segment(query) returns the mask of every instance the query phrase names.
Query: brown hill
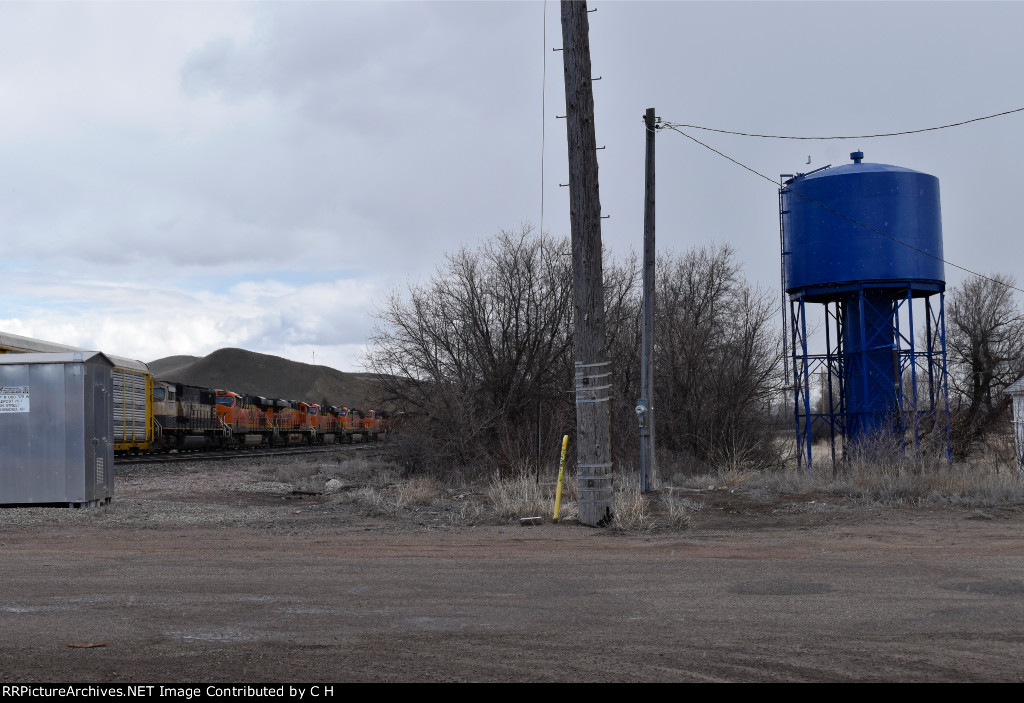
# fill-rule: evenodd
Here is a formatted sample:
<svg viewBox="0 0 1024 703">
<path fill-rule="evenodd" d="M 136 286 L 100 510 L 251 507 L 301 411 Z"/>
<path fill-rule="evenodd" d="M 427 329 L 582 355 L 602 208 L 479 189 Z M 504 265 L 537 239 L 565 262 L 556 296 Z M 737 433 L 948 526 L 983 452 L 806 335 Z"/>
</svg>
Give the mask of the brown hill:
<svg viewBox="0 0 1024 703">
<path fill-rule="evenodd" d="M 159 359 L 148 364 L 151 372 L 158 378 L 162 380 L 169 378 L 178 369 L 186 366 L 198 361 L 201 357 L 186 355 L 177 355 Z"/>
<path fill-rule="evenodd" d="M 373 382 L 368 374 L 345 373 L 332 368 L 290 361 L 280 357 L 252 352 L 240 349 L 229 348 L 216 351 L 204 357 L 173 356 L 153 361 L 149 365 L 155 376 L 160 380 L 197 386 L 230 390 L 234 392 L 303 401 L 365 408 L 373 406 Z"/>
</svg>

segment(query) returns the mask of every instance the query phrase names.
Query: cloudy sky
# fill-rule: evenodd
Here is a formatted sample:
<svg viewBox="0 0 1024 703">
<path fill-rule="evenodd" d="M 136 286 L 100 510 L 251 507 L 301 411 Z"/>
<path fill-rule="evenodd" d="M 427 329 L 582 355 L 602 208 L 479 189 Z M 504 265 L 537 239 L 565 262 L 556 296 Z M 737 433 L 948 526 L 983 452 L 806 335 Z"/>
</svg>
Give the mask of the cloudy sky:
<svg viewBox="0 0 1024 703">
<path fill-rule="evenodd" d="M 430 275 L 448 252 L 476 244 L 500 229 L 540 224 L 543 156 L 543 228 L 558 236 L 569 233 L 565 132 L 560 31 L 558 2 L 0 3 L 0 330 L 146 360 L 237 347 L 357 371 L 375 305 L 391 290 Z M 666 121 L 743 131 L 795 135 L 871 134 L 936 126 L 1024 106 L 1024 3 L 596 2 L 590 18 L 598 143 L 605 242 L 616 253 L 642 248 L 644 110 L 651 106 Z M 1024 177 L 1024 112 L 962 127 L 897 138 L 819 142 L 756 140 L 689 130 L 692 135 L 770 177 L 849 161 L 849 152 L 860 147 L 869 160 L 913 168 L 940 177 L 946 259 L 976 271 L 1017 274 L 1024 254 L 1018 214 Z M 658 134 L 658 246 L 679 251 L 714 241 L 735 245 L 749 279 L 773 291 L 779 289 L 777 193 L 772 185 L 677 134 Z M 966 274 L 947 266 L 947 280 L 954 285 Z"/>
</svg>

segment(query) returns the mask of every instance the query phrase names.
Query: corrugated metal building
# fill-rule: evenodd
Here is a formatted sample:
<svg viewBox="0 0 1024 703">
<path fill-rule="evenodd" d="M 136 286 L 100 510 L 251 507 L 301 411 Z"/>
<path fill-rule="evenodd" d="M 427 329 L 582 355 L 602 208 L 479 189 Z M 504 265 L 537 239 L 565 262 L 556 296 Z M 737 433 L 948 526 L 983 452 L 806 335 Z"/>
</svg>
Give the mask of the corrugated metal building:
<svg viewBox="0 0 1024 703">
<path fill-rule="evenodd" d="M 114 490 L 113 459 L 114 455 L 112 374 L 114 363 L 101 352 L 32 353 L 0 356 L 0 504 L 64 504 L 75 507 L 98 505 L 110 501 Z"/>
</svg>

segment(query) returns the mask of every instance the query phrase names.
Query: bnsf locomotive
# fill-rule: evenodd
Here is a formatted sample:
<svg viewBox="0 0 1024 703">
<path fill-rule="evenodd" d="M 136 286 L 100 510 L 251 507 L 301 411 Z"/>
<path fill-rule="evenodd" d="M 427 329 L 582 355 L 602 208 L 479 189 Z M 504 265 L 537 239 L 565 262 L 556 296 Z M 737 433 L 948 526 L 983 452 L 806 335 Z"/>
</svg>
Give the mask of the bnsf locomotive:
<svg viewBox="0 0 1024 703">
<path fill-rule="evenodd" d="M 357 437 L 363 441 L 376 441 L 390 430 L 388 413 L 239 394 L 230 391 L 202 388 L 156 380 L 143 362 L 107 355 L 115 365 L 113 372 L 114 428 L 115 453 L 130 453 L 192 449 L 211 446 L 224 447 L 265 446 L 352 442 Z M 76 348 L 0 332 L 0 353 L 82 351 Z"/>
<path fill-rule="evenodd" d="M 388 431 L 388 413 L 334 406 L 322 406 L 312 403 L 239 394 L 230 391 L 208 389 L 156 381 L 153 390 L 153 417 L 158 436 L 157 445 L 163 448 L 187 449 L 210 445 L 225 446 L 252 446 L 352 442 L 357 435 L 364 441 L 375 441 Z"/>
</svg>

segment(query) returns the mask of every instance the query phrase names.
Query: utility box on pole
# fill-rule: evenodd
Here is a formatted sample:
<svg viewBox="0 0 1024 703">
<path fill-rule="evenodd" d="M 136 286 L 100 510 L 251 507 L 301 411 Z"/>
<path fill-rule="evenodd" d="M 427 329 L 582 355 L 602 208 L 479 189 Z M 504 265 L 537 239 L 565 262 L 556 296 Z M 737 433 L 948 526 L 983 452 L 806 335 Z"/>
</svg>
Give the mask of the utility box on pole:
<svg viewBox="0 0 1024 703">
<path fill-rule="evenodd" d="M 1008 386 L 1005 392 L 1011 395 L 1015 444 L 1016 466 L 1019 480 L 1024 480 L 1024 378 Z"/>
</svg>

